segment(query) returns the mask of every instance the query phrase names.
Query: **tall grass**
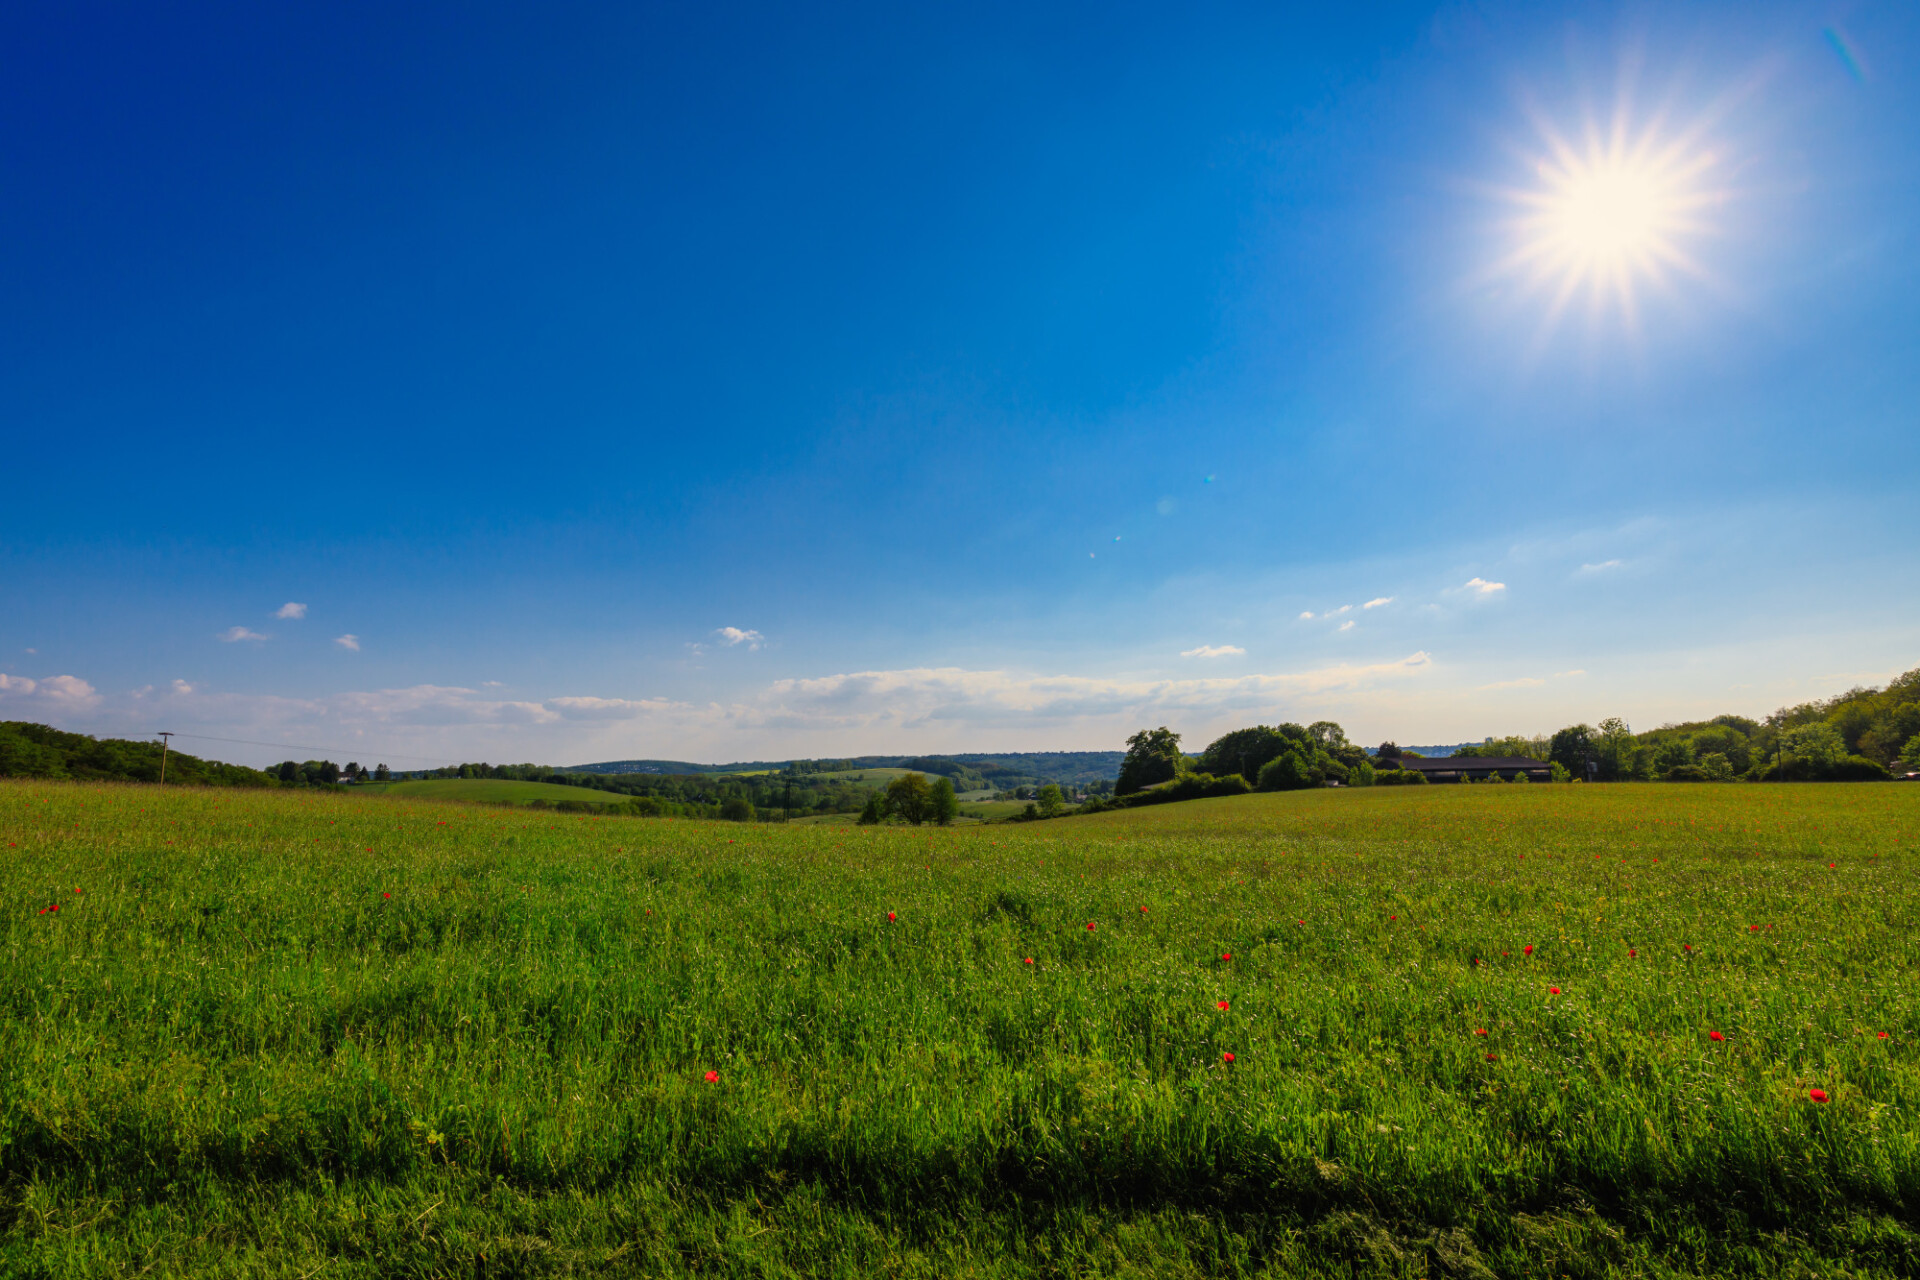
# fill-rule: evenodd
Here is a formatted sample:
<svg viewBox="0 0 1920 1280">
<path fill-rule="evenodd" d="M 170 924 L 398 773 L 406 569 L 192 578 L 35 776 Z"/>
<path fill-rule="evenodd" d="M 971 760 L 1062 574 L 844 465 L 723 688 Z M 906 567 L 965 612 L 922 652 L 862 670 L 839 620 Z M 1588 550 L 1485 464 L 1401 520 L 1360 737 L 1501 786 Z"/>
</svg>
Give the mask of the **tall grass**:
<svg viewBox="0 0 1920 1280">
<path fill-rule="evenodd" d="M 1673 1274 L 1920 1271 L 1920 1059 L 1914 1055 L 1920 789 L 1888 786 L 1440 788 L 1251 796 L 1022 826 L 942 830 L 752 826 L 531 813 L 380 798 L 0 783 L 0 1275 L 475 1274 Z"/>
</svg>

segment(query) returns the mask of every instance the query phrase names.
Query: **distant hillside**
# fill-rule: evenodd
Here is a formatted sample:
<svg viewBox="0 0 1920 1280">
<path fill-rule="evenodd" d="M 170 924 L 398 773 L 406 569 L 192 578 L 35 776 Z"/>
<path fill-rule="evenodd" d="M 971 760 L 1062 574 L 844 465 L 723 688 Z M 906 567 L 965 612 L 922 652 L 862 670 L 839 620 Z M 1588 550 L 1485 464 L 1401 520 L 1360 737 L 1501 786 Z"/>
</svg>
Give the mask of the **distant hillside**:
<svg viewBox="0 0 1920 1280">
<path fill-rule="evenodd" d="M 597 774 L 653 774 L 673 776 L 762 773 L 787 769 L 791 764 L 810 764 L 822 771 L 905 768 L 948 776 L 960 771 L 954 765 L 1003 783 L 1027 781 L 1085 784 L 1116 779 L 1124 753 L 1119 751 L 1086 752 L 970 753 L 870 756 L 809 761 L 758 761 L 716 765 L 664 760 L 631 760 L 600 762 L 567 767 L 566 772 Z"/>
<path fill-rule="evenodd" d="M 666 760 L 621 760 L 560 767 L 563 772 L 603 774 L 652 774 L 688 776 L 705 774 L 756 773 L 784 769 L 788 761 L 758 761 L 723 764 L 707 764 Z"/>
</svg>

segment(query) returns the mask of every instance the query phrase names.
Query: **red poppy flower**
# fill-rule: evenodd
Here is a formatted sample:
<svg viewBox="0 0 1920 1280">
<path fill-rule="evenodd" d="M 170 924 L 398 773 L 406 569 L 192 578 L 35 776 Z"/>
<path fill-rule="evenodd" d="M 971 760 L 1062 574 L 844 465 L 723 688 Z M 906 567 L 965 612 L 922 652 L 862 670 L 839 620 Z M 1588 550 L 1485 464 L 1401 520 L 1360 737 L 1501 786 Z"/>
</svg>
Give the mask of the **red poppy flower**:
<svg viewBox="0 0 1920 1280">
<path fill-rule="evenodd" d="M 1142 904 L 1138 909 L 1141 914 L 1148 914 L 1148 908 Z"/>
<path fill-rule="evenodd" d="M 1484 1056 L 1487 1062 L 1494 1062 L 1498 1061 L 1498 1056 L 1495 1054 L 1489 1053 Z"/>
<path fill-rule="evenodd" d="M 1561 994 L 1561 989 L 1556 986 L 1548 988 L 1550 996 L 1551 995 L 1557 996 Z"/>
<path fill-rule="evenodd" d="M 1481 960 L 1477 957 L 1473 957 L 1471 961 L 1471 965 L 1478 966 Z"/>
<path fill-rule="evenodd" d="M 1759 931 L 1760 926 L 1756 925 L 1749 925 L 1749 932 Z"/>
<path fill-rule="evenodd" d="M 891 923 L 896 921 L 896 913 L 890 911 L 887 916 L 888 921 Z"/>
<path fill-rule="evenodd" d="M 1222 961 L 1231 961 L 1233 957 L 1229 951 L 1228 953 L 1223 953 L 1220 957 Z"/>
<path fill-rule="evenodd" d="M 1529 944 L 1523 947 L 1523 955 L 1531 955 L 1534 949 L 1533 944 Z"/>
<path fill-rule="evenodd" d="M 1390 922 L 1393 922 L 1397 921 L 1397 915 L 1389 915 Z"/>
<path fill-rule="evenodd" d="M 1724 1041 L 1725 1037 L 1723 1033 L 1717 1030 L 1713 1030 L 1709 1032 L 1709 1039 L 1717 1042 Z"/>
<path fill-rule="evenodd" d="M 1889 1033 L 1885 1031 L 1876 1032 L 1877 1038 L 1883 1040 L 1889 1038 Z"/>
<path fill-rule="evenodd" d="M 1224 1052 L 1222 1056 L 1225 1063 L 1232 1063 L 1236 1060 L 1235 1055 L 1231 1052 Z"/>
<path fill-rule="evenodd" d="M 384 899 L 391 899 L 392 895 L 391 892 L 386 892 L 382 894 Z"/>
<path fill-rule="evenodd" d="M 1486 1028 L 1476 1028 L 1474 1032 L 1477 1036 L 1487 1036 L 1489 1033 Z"/>
<path fill-rule="evenodd" d="M 1504 951 L 1500 954 L 1504 957 L 1510 958 L 1510 952 Z"/>
<path fill-rule="evenodd" d="M 1026 965 L 1030 966 L 1035 963 L 1034 958 L 1028 957 L 1023 961 Z"/>
<path fill-rule="evenodd" d="M 1226 1000 L 1221 1000 L 1217 1002 L 1217 1007 L 1222 1011 L 1227 1011 L 1229 1008 L 1229 1002 Z"/>
<path fill-rule="evenodd" d="M 1629 951 L 1629 958 L 1637 958 L 1637 950 L 1630 948 Z"/>
<path fill-rule="evenodd" d="M 1825 1091 L 1818 1088 L 1813 1088 L 1808 1091 L 1808 1096 L 1814 1103 L 1824 1103 L 1829 1100 L 1829 1096 Z"/>
<path fill-rule="evenodd" d="M 709 1083 L 717 1083 L 719 1076 L 717 1070 L 708 1070 L 705 1074 L 704 1080 Z"/>
<path fill-rule="evenodd" d="M 1691 953 L 1692 949 L 1690 944 L 1683 944 L 1683 952 Z"/>
<path fill-rule="evenodd" d="M 1096 925 L 1094 921 L 1089 921 L 1086 926 L 1087 932 L 1095 931 Z"/>
</svg>

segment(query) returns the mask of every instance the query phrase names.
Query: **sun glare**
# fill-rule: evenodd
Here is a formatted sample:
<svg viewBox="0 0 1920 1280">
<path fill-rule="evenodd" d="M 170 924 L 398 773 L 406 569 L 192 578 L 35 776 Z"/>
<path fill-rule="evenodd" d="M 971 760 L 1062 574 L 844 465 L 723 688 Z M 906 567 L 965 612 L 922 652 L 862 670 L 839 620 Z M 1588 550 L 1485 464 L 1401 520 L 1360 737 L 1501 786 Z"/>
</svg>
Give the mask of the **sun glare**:
<svg viewBox="0 0 1920 1280">
<path fill-rule="evenodd" d="M 1534 162 L 1537 186 L 1508 193 L 1522 211 L 1514 224 L 1519 243 L 1503 266 L 1526 276 L 1532 285 L 1552 291 L 1555 315 L 1581 294 L 1597 309 L 1617 308 L 1631 324 L 1637 311 L 1636 291 L 1643 287 L 1666 287 L 1675 275 L 1701 275 L 1700 267 L 1687 251 L 1687 242 L 1708 230 L 1701 212 L 1715 198 L 1700 185 L 1715 160 L 1688 140 L 1662 141 L 1651 128 L 1633 139 L 1619 123 L 1608 137 L 1591 136 L 1580 149 L 1547 133 L 1548 154 Z"/>
</svg>

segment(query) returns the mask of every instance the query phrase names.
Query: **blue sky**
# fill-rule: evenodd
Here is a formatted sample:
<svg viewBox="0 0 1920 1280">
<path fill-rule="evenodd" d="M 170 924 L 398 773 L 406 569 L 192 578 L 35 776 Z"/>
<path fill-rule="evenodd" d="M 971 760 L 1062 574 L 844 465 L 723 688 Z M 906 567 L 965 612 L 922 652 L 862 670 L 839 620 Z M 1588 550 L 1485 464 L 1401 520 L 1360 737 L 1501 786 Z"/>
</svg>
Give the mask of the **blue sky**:
<svg viewBox="0 0 1920 1280">
<path fill-rule="evenodd" d="M 1336 718 L 1361 740 L 1452 741 L 1622 715 L 1639 726 L 1727 710 L 1753 714 L 1920 665 L 1920 237 L 1920 10 L 1867 3 L 1770 6 L 879 6 L 813 11 L 685 6 L 18 6 L 0 20 L 0 458 L 0 714 L 102 733 L 181 732 L 304 748 L 185 742 L 196 752 L 257 763 L 316 748 L 396 763 L 1115 747 L 1134 727 L 1170 723 L 1193 745 L 1246 722 Z M 1664 201 L 1659 243 L 1601 286 L 1536 253 L 1564 142 L 1577 172 L 1616 126 Z"/>
</svg>

